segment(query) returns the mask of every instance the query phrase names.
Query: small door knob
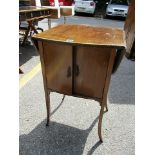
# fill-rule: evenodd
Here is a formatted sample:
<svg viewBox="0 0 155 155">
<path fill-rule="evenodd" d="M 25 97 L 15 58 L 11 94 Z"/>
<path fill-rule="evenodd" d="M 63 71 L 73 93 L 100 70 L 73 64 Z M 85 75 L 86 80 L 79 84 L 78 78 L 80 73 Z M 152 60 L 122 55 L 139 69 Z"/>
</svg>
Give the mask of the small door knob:
<svg viewBox="0 0 155 155">
<path fill-rule="evenodd" d="M 69 66 L 67 70 L 67 78 L 71 77 L 71 67 Z"/>
<path fill-rule="evenodd" d="M 76 65 L 75 70 L 75 75 L 78 76 L 79 74 L 79 67 L 80 66 Z"/>
</svg>

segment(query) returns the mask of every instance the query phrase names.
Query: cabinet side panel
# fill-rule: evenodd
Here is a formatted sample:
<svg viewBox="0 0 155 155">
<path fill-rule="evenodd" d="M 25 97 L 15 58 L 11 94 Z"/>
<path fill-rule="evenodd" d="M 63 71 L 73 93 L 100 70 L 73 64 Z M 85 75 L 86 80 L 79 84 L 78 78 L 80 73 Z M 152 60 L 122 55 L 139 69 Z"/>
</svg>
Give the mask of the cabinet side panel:
<svg viewBox="0 0 155 155">
<path fill-rule="evenodd" d="M 128 15 L 125 22 L 124 28 L 126 40 L 126 47 L 127 45 L 126 49 L 126 53 L 129 55 L 131 51 L 132 47 L 134 43 L 135 37 L 135 0 L 130 0 L 129 6 Z"/>
<path fill-rule="evenodd" d="M 69 95 L 73 94 L 72 93 L 72 54 L 72 47 L 68 45 L 57 44 L 53 43 L 43 42 L 44 55 L 45 63 L 45 67 L 47 82 L 47 86 L 48 88 L 53 90 L 54 91 L 59 92 Z"/>
<path fill-rule="evenodd" d="M 110 48 L 84 47 L 77 47 L 76 58 L 76 65 L 78 66 L 79 74 L 80 75 L 76 76 L 74 86 L 75 84 L 74 92 L 75 94 L 79 94 L 81 95 L 90 97 L 99 98 L 101 99 L 103 94 L 106 77 L 107 71 L 110 55 Z"/>
</svg>

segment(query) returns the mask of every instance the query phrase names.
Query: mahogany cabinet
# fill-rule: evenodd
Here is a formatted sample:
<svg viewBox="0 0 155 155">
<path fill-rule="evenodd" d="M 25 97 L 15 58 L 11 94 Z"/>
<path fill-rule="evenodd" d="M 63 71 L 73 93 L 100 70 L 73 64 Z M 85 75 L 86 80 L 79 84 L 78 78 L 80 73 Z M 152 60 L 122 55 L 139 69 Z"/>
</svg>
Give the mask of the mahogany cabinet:
<svg viewBox="0 0 155 155">
<path fill-rule="evenodd" d="M 98 132 L 99 137 L 102 142 L 101 128 L 102 124 L 102 119 L 103 115 L 107 110 L 107 95 L 112 71 L 119 57 L 118 55 L 121 51 L 122 54 L 125 47 L 124 31 L 119 29 L 99 27 L 86 26 L 82 25 L 71 25 L 63 24 L 46 31 L 42 33 L 36 35 L 32 38 L 35 45 L 38 50 L 40 55 L 44 85 L 46 101 L 47 111 L 47 125 L 49 124 L 50 116 L 50 99 L 49 95 L 51 91 L 53 91 L 68 95 L 79 97 L 91 98 L 100 102 L 101 108 L 99 117 Z"/>
<path fill-rule="evenodd" d="M 53 43 L 43 42 L 42 44 L 44 51 L 44 62 L 46 74 L 47 83 L 48 89 L 68 95 L 75 95 L 89 97 L 93 98 L 102 99 L 103 90 L 107 71 L 111 52 L 115 52 L 116 51 L 112 48 L 110 52 L 108 48 L 90 47 L 86 47 L 76 46 L 64 45 Z"/>
</svg>

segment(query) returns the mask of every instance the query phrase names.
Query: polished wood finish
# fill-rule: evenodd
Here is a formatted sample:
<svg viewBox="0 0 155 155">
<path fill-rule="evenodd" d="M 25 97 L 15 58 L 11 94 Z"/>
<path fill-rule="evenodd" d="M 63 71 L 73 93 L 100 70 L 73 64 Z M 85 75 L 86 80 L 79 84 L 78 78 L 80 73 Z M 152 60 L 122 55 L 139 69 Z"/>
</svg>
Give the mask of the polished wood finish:
<svg viewBox="0 0 155 155">
<path fill-rule="evenodd" d="M 52 31 L 48 31 L 48 30 L 35 36 L 35 38 L 42 40 L 53 41 L 57 42 L 61 42 L 73 44 L 87 45 L 102 46 L 112 47 L 123 48 L 126 46 L 125 37 L 124 31 L 120 29 L 97 27 L 96 29 L 96 27 L 81 25 L 72 25 L 65 24 L 52 28 Z"/>
<path fill-rule="evenodd" d="M 43 57 L 45 61 L 44 60 L 46 75 L 47 83 L 47 87 L 52 90 L 58 92 L 63 93 L 67 95 L 71 95 L 72 93 L 72 72 L 71 74 L 72 68 L 72 47 L 68 45 L 62 45 L 52 44 L 45 42 L 43 42 L 43 46 L 44 52 L 43 50 L 44 57 Z"/>
<path fill-rule="evenodd" d="M 116 57 L 116 53 L 117 49 L 122 50 L 125 48 L 124 31 L 119 29 L 107 28 L 101 28 L 88 26 L 78 25 L 71 25 L 63 24 L 42 33 L 33 36 L 33 40 L 36 46 L 39 50 L 41 60 L 44 83 L 45 94 L 47 111 L 47 125 L 49 124 L 50 116 L 50 96 L 49 98 L 50 91 L 54 91 L 69 95 L 82 97 L 87 98 L 91 98 L 100 102 L 101 108 L 99 116 L 98 133 L 100 139 L 102 142 L 102 130 L 101 132 L 103 114 L 108 111 L 107 104 L 107 95 L 114 62 Z"/>
<path fill-rule="evenodd" d="M 113 50 L 108 48 L 88 47 L 77 47 L 76 54 L 76 64 L 75 68 L 76 72 L 75 88 L 74 92 L 75 94 L 79 94 L 83 96 L 93 97 L 98 98 L 102 98 L 103 93 L 104 89 L 105 81 L 107 70 L 108 65 L 110 56 L 110 51 L 108 50 Z"/>
</svg>

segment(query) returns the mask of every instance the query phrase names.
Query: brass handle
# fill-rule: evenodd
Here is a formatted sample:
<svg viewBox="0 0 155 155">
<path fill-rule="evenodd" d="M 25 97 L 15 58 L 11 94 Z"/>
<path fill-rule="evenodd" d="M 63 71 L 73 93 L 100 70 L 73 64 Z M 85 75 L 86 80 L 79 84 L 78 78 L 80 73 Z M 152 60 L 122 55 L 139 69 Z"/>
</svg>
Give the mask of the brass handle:
<svg viewBox="0 0 155 155">
<path fill-rule="evenodd" d="M 75 75 L 78 76 L 79 74 L 79 67 L 80 66 L 76 65 L 75 70 Z"/>
<path fill-rule="evenodd" d="M 71 67 L 69 66 L 67 70 L 67 78 L 71 77 Z"/>
</svg>

